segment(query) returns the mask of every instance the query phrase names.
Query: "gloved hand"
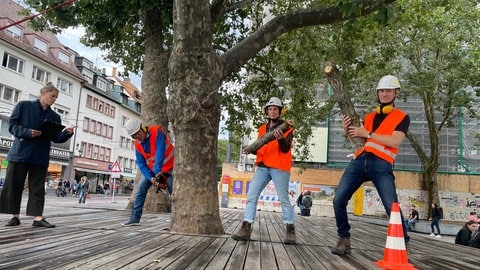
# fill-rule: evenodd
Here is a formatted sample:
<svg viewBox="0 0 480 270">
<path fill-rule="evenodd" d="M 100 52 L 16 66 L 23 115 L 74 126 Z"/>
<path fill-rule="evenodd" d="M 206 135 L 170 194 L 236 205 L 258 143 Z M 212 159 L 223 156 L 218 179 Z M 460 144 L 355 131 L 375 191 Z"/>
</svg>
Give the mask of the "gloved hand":
<svg viewBox="0 0 480 270">
<path fill-rule="evenodd" d="M 167 182 L 169 176 L 171 176 L 167 173 L 160 172 L 155 175 L 155 184 L 154 184 L 157 188 L 157 192 L 161 189 L 166 189 L 167 187 Z"/>
</svg>

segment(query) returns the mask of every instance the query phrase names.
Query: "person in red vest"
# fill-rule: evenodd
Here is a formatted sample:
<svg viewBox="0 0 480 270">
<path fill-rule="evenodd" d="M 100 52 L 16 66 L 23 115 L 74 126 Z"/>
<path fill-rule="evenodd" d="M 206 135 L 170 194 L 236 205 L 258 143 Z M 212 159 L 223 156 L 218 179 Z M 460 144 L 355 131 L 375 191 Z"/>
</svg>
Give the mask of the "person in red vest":
<svg viewBox="0 0 480 270">
<path fill-rule="evenodd" d="M 258 136 L 259 138 L 269 132 L 274 131 L 275 139 L 262 146 L 253 154 L 257 154 L 256 163 L 257 168 L 249 187 L 245 215 L 240 230 L 231 236 L 235 240 L 250 240 L 251 230 L 255 217 L 258 199 L 262 191 L 271 180 L 273 181 L 276 191 L 281 203 L 283 218 L 283 223 L 286 224 L 286 237 L 284 241 L 285 244 L 295 244 L 294 209 L 291 204 L 289 198 L 289 194 L 290 171 L 292 163 L 292 155 L 291 148 L 294 135 L 292 127 L 284 132 L 277 128 L 284 122 L 280 117 L 284 108 L 282 101 L 277 97 L 272 97 L 264 107 L 264 111 L 268 118 L 268 122 L 259 127 Z"/>
<path fill-rule="evenodd" d="M 138 184 L 130 219 L 122 224 L 124 226 L 139 225 L 142 214 L 145 201 L 148 190 L 153 185 L 161 189 L 167 189 L 169 194 L 172 194 L 173 180 L 172 173 L 174 161 L 174 147 L 167 135 L 161 126 L 146 126 L 136 119 L 129 119 L 126 123 L 125 127 L 129 135 L 135 140 L 134 144 L 136 152 L 136 162 L 142 174 Z"/>
<path fill-rule="evenodd" d="M 333 203 L 339 240 L 336 246 L 331 249 L 332 253 L 342 255 L 351 253 L 350 236 L 350 226 L 347 213 L 347 204 L 356 190 L 366 181 L 372 181 L 375 186 L 387 213 L 390 217 L 392 204 L 398 200 L 392 167 L 400 145 L 404 140 L 410 124 L 410 118 L 406 113 L 395 107 L 394 101 L 400 92 L 400 81 L 394 76 L 388 75 L 381 78 L 376 87 L 377 96 L 379 104 L 374 112 L 368 113 L 365 117 L 362 126 L 351 126 L 351 117 L 343 116 L 342 122 L 345 132 L 351 137 L 365 138 L 365 145 L 356 151 L 353 159 L 346 168 L 334 195 Z M 409 238 L 403 216 L 401 215 L 405 240 L 408 245 Z"/>
</svg>

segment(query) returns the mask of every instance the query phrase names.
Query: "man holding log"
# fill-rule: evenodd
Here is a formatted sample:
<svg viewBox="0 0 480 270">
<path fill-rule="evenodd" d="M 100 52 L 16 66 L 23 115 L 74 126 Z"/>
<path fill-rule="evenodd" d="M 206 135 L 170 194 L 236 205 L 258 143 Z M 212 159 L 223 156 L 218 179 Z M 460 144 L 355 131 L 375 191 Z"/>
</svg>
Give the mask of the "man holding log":
<svg viewBox="0 0 480 270">
<path fill-rule="evenodd" d="M 409 127 L 410 119 L 407 114 L 394 106 L 394 101 L 400 92 L 400 84 L 396 76 L 388 75 L 381 78 L 376 87 L 377 97 L 379 104 L 374 112 L 367 114 L 364 119 L 363 125 L 357 126 L 351 126 L 351 119 L 348 115 L 343 117 L 342 122 L 346 134 L 351 138 L 365 138 L 365 144 L 354 153 L 354 158 L 346 168 L 337 188 L 333 201 L 338 236 L 339 236 L 338 244 L 332 249 L 332 253 L 342 255 L 351 253 L 350 238 L 350 226 L 347 213 L 347 204 L 356 190 L 366 181 L 372 181 L 376 188 L 386 211 L 390 217 L 392 203 L 398 202 L 394 177 L 392 168 L 399 147 L 404 139 Z M 402 220 L 405 242 L 408 243 L 409 239 L 403 216 Z"/>
<path fill-rule="evenodd" d="M 283 223 L 286 224 L 286 237 L 284 241 L 285 244 L 296 244 L 294 221 L 294 210 L 289 200 L 289 193 L 290 172 L 292 161 L 292 156 L 291 149 L 293 138 L 293 128 L 284 120 L 280 119 L 284 106 L 281 100 L 277 97 L 271 97 L 264 107 L 264 111 L 268 118 L 268 122 L 260 126 L 258 130 L 258 140 L 254 143 L 246 147 L 243 151 L 246 154 L 250 153 L 257 155 L 256 162 L 257 167 L 249 188 L 246 205 L 245 216 L 240 229 L 230 237 L 236 240 L 250 240 L 251 232 L 257 209 L 257 204 L 260 193 L 272 179 L 281 202 L 283 218 Z M 265 140 L 271 137 L 271 139 Z"/>
</svg>

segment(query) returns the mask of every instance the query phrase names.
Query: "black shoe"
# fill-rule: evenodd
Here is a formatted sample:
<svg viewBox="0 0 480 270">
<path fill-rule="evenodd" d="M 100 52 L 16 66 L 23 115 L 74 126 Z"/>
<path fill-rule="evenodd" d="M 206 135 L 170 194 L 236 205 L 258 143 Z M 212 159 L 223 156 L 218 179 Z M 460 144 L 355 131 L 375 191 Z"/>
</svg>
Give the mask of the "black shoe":
<svg viewBox="0 0 480 270">
<path fill-rule="evenodd" d="M 53 228 L 56 226 L 53 224 L 51 224 L 44 219 L 43 219 L 39 221 L 35 221 L 34 219 L 32 226 L 38 227 Z"/>
<path fill-rule="evenodd" d="M 6 226 L 16 226 L 20 225 L 20 221 L 19 218 L 15 217 L 11 217 L 13 218 L 11 220 L 7 222 Z"/>
</svg>

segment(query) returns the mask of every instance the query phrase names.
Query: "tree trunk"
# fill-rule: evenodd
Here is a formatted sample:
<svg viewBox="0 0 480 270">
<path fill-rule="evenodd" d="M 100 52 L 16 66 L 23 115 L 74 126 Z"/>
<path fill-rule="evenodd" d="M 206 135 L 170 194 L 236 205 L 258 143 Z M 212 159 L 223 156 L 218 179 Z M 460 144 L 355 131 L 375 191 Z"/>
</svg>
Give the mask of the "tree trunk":
<svg viewBox="0 0 480 270">
<path fill-rule="evenodd" d="M 175 143 L 174 188 L 172 198 L 172 214 L 170 226 L 170 230 L 174 232 L 201 234 L 224 234 L 219 213 L 218 190 L 218 180 L 216 174 L 216 156 L 218 128 L 220 118 L 219 89 L 222 71 L 212 45 L 211 23 L 209 13 L 209 1 L 205 0 L 174 1 L 174 33 L 173 50 L 169 64 L 170 78 L 169 107 L 169 114 L 172 118 L 172 124 L 175 135 Z"/>
<path fill-rule="evenodd" d="M 166 90 L 168 83 L 168 53 L 163 49 L 162 44 L 164 43 L 162 29 L 161 12 L 158 7 L 146 12 L 145 21 L 145 56 L 142 80 L 142 120 L 147 125 L 161 125 L 166 132 L 168 126 L 167 107 Z M 162 192 L 156 192 L 156 188 L 152 187 L 148 192 L 145 202 L 144 210 L 156 213 L 167 211 L 168 203 L 168 195 Z M 135 195 L 140 177 L 141 172 L 138 172 L 127 208 L 132 209 Z"/>
<path fill-rule="evenodd" d="M 343 115 L 348 115 L 351 119 L 351 126 L 360 126 L 361 123 L 359 115 L 356 113 L 355 108 L 347 92 L 344 88 L 340 72 L 336 66 L 332 64 L 325 67 L 324 71 L 329 82 L 333 89 L 334 95 Z M 365 139 L 357 137 L 351 137 L 348 133 L 346 134 L 349 138 L 354 144 L 356 149 L 362 148 L 365 143 Z"/>
</svg>

